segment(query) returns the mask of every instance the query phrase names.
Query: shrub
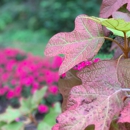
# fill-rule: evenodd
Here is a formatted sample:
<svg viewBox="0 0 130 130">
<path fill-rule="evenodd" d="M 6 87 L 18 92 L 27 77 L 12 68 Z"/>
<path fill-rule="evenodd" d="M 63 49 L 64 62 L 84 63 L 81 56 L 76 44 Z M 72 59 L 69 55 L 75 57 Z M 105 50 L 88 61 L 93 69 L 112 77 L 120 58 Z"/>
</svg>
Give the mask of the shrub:
<svg viewBox="0 0 130 130">
<path fill-rule="evenodd" d="M 21 97 L 25 97 L 26 98 L 35 93 L 35 91 L 41 89 L 44 85 L 48 86 L 48 87 L 45 98 L 40 103 L 50 106 L 57 101 L 61 101 L 61 97 L 58 91 L 57 84 L 59 77 L 57 70 L 60 65 L 62 61 L 62 57 L 56 57 L 52 59 L 45 58 L 37 56 L 31 55 L 33 54 L 29 54 L 17 49 L 7 48 L 5 49 L 0 49 L 0 82 L 0 97 L 3 98 L 3 97 L 10 101 L 13 106 L 18 105 L 21 98 Z"/>
</svg>

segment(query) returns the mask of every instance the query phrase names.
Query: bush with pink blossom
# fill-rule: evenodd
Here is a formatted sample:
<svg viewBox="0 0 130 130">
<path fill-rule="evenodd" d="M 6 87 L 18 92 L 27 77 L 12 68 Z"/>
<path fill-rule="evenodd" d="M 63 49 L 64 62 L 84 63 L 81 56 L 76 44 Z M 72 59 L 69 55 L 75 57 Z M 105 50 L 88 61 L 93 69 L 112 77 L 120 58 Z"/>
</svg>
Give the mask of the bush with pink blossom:
<svg viewBox="0 0 130 130">
<path fill-rule="evenodd" d="M 45 106 L 50 106 L 54 103 L 61 100 L 61 97 L 58 91 L 57 83 L 59 79 L 58 70 L 59 67 L 62 61 L 62 58 L 58 56 L 53 59 L 45 58 L 39 56 L 35 56 L 29 53 L 28 54 L 23 51 L 16 49 L 10 48 L 6 48 L 4 49 L 0 49 L 0 96 L 3 100 L 3 97 L 7 100 L 14 105 L 19 104 L 19 101 L 21 97 L 25 97 L 26 98 L 35 93 L 35 91 L 41 89 L 44 85 L 48 86 L 48 89 L 46 95 L 42 101 L 41 103 L 47 105 Z"/>
</svg>

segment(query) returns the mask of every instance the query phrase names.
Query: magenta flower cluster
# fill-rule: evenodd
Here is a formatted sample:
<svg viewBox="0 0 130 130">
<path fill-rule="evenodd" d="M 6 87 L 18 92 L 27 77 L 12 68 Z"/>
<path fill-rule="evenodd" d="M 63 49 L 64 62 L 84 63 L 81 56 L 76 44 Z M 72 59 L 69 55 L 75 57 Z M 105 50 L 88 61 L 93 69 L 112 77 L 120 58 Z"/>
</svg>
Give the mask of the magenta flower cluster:
<svg viewBox="0 0 130 130">
<path fill-rule="evenodd" d="M 73 67 L 73 69 L 78 70 L 78 71 L 81 70 L 87 66 L 91 66 L 90 65 L 99 61 L 100 61 L 100 58 L 96 58 L 90 61 L 84 61 L 80 63 Z M 66 77 L 66 73 L 65 73 L 61 75 L 61 78 L 65 78 Z"/>
<path fill-rule="evenodd" d="M 5 48 L 7 49 L 0 49 L 0 96 L 5 96 L 7 100 L 8 99 L 18 98 L 19 100 L 23 95 L 23 93 L 25 88 L 29 88 L 30 90 L 30 95 L 35 93 L 35 91 L 45 86 L 46 84 L 48 87 L 48 89 L 46 94 L 46 98 L 50 95 L 48 94 L 56 95 L 58 94 L 58 90 L 57 83 L 59 79 L 58 70 L 59 67 L 62 62 L 62 58 L 58 56 L 53 59 L 45 58 L 37 56 L 35 56 L 31 54 L 27 54 L 21 50 L 9 48 Z M 39 106 L 38 110 L 42 112 L 43 113 L 41 110 L 45 104 L 43 104 Z M 47 107 L 46 110 L 47 112 Z"/>
</svg>

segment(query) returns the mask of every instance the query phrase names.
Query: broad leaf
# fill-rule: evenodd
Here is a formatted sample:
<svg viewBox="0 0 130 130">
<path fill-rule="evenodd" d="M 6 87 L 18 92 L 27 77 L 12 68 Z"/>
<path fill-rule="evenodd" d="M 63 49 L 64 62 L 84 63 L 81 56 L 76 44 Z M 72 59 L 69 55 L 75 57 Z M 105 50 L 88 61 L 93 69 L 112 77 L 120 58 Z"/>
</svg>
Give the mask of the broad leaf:
<svg viewBox="0 0 130 130">
<path fill-rule="evenodd" d="M 127 5 L 127 9 L 130 11 L 130 1 L 128 0 L 103 0 L 100 11 L 100 17 L 105 18 L 107 18 L 111 16 L 113 12 L 114 13 L 116 11 L 125 4 L 128 3 Z"/>
<path fill-rule="evenodd" d="M 64 54 L 65 56 L 65 58 L 60 68 L 59 73 L 60 74 L 62 74 L 66 72 L 79 63 L 83 61 L 89 60 L 93 58 L 97 53 L 102 45 L 104 41 L 102 28 L 100 24 L 97 23 L 90 19 L 89 18 L 87 15 L 81 15 L 77 17 L 75 21 L 75 27 L 74 31 L 70 32 L 60 33 L 57 34 L 52 37 L 46 47 L 45 51 L 45 55 L 48 56 L 55 56 L 59 54 Z"/>
<path fill-rule="evenodd" d="M 122 32 L 125 32 L 127 37 L 129 37 L 130 35 L 130 22 L 127 22 L 122 19 L 112 19 L 114 18 L 109 19 L 105 19 L 101 18 L 92 17 L 90 18 L 104 26 L 109 30 L 111 31 L 116 35 L 124 37 L 124 33 Z"/>
<path fill-rule="evenodd" d="M 74 130 L 78 129 L 79 130 L 83 130 L 88 126 L 94 124 L 95 126 L 95 130 L 109 130 L 110 125 L 114 117 L 114 116 L 118 116 L 124 105 L 123 100 L 123 99 L 126 95 L 126 93 L 121 91 L 121 85 L 118 81 L 117 76 L 116 65 L 116 61 L 101 61 L 99 62 L 87 67 L 81 71 L 80 71 L 78 75 L 82 80 L 83 85 L 73 87 L 71 91 L 70 90 L 70 95 L 68 99 L 67 106 L 67 110 L 63 113 L 58 116 L 57 121 L 58 119 L 58 124 L 52 128 L 55 130 L 56 127 L 57 129 L 58 130 Z"/>
<path fill-rule="evenodd" d="M 63 111 L 65 111 L 67 106 L 66 104 L 68 99 L 69 93 L 72 88 L 73 87 L 77 85 L 80 85 L 82 82 L 81 81 L 76 75 L 77 70 L 70 69 L 72 70 L 68 71 L 66 75 L 67 75 L 66 78 L 62 79 L 60 77 L 58 84 L 59 90 L 63 97 L 62 110 Z"/>
<path fill-rule="evenodd" d="M 3 122 L 12 123 L 10 122 L 15 121 L 15 119 L 20 117 L 21 115 L 20 111 L 17 109 L 13 109 L 12 107 L 8 107 L 4 113 L 2 114 L 0 114 L 0 123 L 1 121 Z"/>
<path fill-rule="evenodd" d="M 120 60 L 119 64 L 117 69 L 119 70 L 117 72 L 119 73 L 117 73 L 119 82 L 121 83 L 122 87 L 126 88 L 130 88 L 130 59 L 123 59 L 125 60 Z"/>
<path fill-rule="evenodd" d="M 44 97 L 47 90 L 47 87 L 44 86 L 42 89 L 38 90 L 33 94 L 31 102 L 31 107 L 32 109 L 36 109 L 38 106 L 40 102 L 43 98 Z"/>
<path fill-rule="evenodd" d="M 119 11 L 117 11 L 113 13 L 112 16 L 114 19 L 124 19 L 125 21 L 130 22 L 130 14 L 121 12 Z"/>
<path fill-rule="evenodd" d="M 126 123 L 126 122 L 130 123 L 130 101 L 124 108 L 121 113 L 121 115 L 118 121 L 118 122 L 122 123 Z"/>
<path fill-rule="evenodd" d="M 31 111 L 31 102 L 32 98 L 30 97 L 26 99 L 21 99 L 20 102 L 20 106 L 19 111 L 20 111 L 22 115 L 26 115 L 31 113 L 32 109 Z"/>
<path fill-rule="evenodd" d="M 24 124 L 21 122 L 12 122 L 14 123 L 7 124 L 2 127 L 1 130 L 24 130 Z"/>
</svg>

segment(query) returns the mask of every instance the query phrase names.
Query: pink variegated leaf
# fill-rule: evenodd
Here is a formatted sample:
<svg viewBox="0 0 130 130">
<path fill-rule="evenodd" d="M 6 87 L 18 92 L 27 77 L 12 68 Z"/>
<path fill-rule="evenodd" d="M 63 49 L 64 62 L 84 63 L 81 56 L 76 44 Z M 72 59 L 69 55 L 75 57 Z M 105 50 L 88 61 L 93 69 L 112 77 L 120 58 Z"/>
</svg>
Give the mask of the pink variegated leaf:
<svg viewBox="0 0 130 130">
<path fill-rule="evenodd" d="M 109 17 L 116 11 L 125 4 L 127 4 L 127 8 L 130 12 L 130 1 L 128 0 L 103 0 L 100 11 L 100 17 L 104 18 L 108 18 Z"/>
<path fill-rule="evenodd" d="M 121 115 L 118 121 L 118 122 L 123 123 L 127 123 L 125 122 L 130 123 L 130 101 L 124 108 L 121 112 Z"/>
<path fill-rule="evenodd" d="M 59 130 L 59 124 L 55 124 L 52 129 L 53 130 Z"/>
<path fill-rule="evenodd" d="M 70 32 L 59 33 L 53 36 L 48 43 L 45 50 L 45 55 L 48 56 L 55 56 L 59 54 L 64 54 L 65 56 L 65 58 L 60 68 L 59 73 L 60 74 L 62 74 L 66 72 L 79 63 L 83 61 L 89 60 L 93 58 L 97 53 L 102 45 L 104 41 L 102 27 L 101 25 L 97 23 L 92 20 L 86 15 L 81 15 L 77 17 L 75 21 L 75 27 L 74 31 Z"/>
<path fill-rule="evenodd" d="M 115 60 L 103 60 L 105 61 L 100 61 L 90 66 L 89 66 L 82 70 L 78 73 L 78 77 L 82 80 L 82 84 L 85 85 L 86 90 L 89 91 L 94 92 L 92 93 L 104 94 L 106 95 L 111 93 L 108 93 L 108 91 L 113 93 L 113 89 L 119 89 L 120 84 L 117 77 L 117 68 L 116 70 L 117 65 L 117 61 Z"/>
<path fill-rule="evenodd" d="M 123 19 L 128 22 L 130 22 L 130 14 L 121 12 L 119 11 L 117 11 L 113 13 L 112 16 L 113 18 L 118 19 Z"/>
<path fill-rule="evenodd" d="M 110 126 L 111 123 L 114 117 L 119 115 L 124 105 L 124 104 L 123 100 L 126 95 L 126 93 L 122 91 L 121 86 L 117 78 L 116 61 L 112 60 L 113 61 L 100 61 L 90 66 L 88 66 L 79 72 L 78 75 L 79 78 L 82 79 L 82 85 L 73 87 L 70 92 L 67 103 L 67 110 L 63 113 L 59 115 L 57 119 L 58 121 L 58 125 L 59 129 L 57 130 L 85 130 L 86 127 L 90 125 L 95 125 L 95 130 L 109 130 Z"/>
<path fill-rule="evenodd" d="M 121 59 L 118 65 L 117 70 L 118 70 L 117 73 L 118 79 L 122 86 L 122 87 L 126 88 L 130 88 L 130 59 Z"/>
<path fill-rule="evenodd" d="M 92 94 L 88 92 L 84 93 L 84 94 L 88 99 L 85 100 L 85 98 L 76 106 L 70 109 L 59 115 L 57 119 L 59 123 L 59 130 L 75 130 L 75 129 L 79 130 L 83 130 L 88 126 L 92 124 L 96 125 L 95 126 L 95 130 L 109 130 L 110 124 L 113 119 L 114 116 L 119 114 L 123 107 L 123 103 L 122 99 L 124 96 L 123 92 L 119 89 L 120 90 L 114 90 L 112 94 L 108 95 L 97 95 L 93 93 Z M 77 86 L 77 87 L 73 87 L 72 90 L 74 93 L 74 89 L 76 88 L 77 90 L 79 87 L 79 92 L 77 93 L 80 93 L 80 88 L 84 86 Z M 72 104 L 73 103 L 78 101 L 74 99 L 76 98 L 71 99 Z M 90 95 L 92 98 L 92 96 L 95 98 L 91 99 L 90 100 Z M 75 98 L 75 93 L 72 94 L 74 94 L 74 96 Z M 73 105 L 75 105 L 74 103 Z"/>
</svg>

